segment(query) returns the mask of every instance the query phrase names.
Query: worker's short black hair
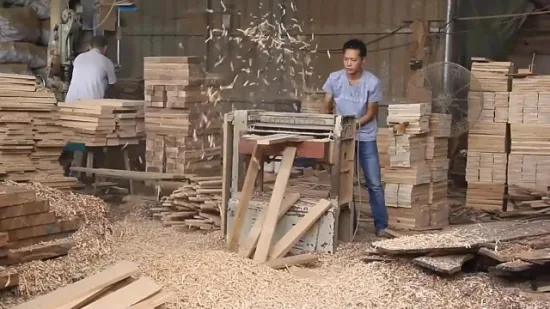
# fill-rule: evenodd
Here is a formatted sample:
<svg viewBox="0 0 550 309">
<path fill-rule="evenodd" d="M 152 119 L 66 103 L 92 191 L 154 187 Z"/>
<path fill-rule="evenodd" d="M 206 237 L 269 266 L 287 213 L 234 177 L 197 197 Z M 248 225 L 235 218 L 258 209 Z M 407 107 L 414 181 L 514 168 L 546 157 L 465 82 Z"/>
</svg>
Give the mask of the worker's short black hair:
<svg viewBox="0 0 550 309">
<path fill-rule="evenodd" d="M 367 55 L 367 49 L 365 44 L 362 40 L 356 39 L 352 39 L 344 43 L 342 51 L 344 52 L 348 49 L 351 49 L 358 50 L 360 54 L 361 58 L 365 58 Z"/>
<path fill-rule="evenodd" d="M 94 48 L 103 48 L 107 46 L 107 39 L 103 36 L 93 36 L 91 42 L 91 47 Z"/>
</svg>

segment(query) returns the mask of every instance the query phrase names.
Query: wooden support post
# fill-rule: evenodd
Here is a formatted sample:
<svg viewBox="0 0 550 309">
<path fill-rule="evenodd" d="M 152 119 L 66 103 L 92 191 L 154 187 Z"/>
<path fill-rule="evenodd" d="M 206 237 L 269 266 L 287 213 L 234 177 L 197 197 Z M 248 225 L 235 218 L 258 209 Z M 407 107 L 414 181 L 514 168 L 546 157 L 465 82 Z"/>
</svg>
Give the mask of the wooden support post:
<svg viewBox="0 0 550 309">
<path fill-rule="evenodd" d="M 86 167 L 89 168 L 93 168 L 94 162 L 94 153 L 92 148 L 88 148 L 87 155 L 87 160 Z M 86 177 L 92 177 L 93 174 L 91 173 L 86 173 Z"/>
<path fill-rule="evenodd" d="M 278 216 L 292 169 L 296 153 L 296 147 L 287 147 L 283 153 L 283 156 L 280 168 L 278 172 L 274 187 L 267 211 L 266 216 L 257 246 L 257 248 L 254 256 L 254 260 L 260 262 L 266 262 L 268 258 L 270 248 L 278 220 Z"/>
<path fill-rule="evenodd" d="M 128 154 L 127 148 L 124 148 L 123 151 L 123 155 L 124 159 L 125 169 L 129 171 L 131 170 L 130 166 L 130 162 Z M 129 180 L 129 190 L 131 195 L 135 194 L 134 193 L 134 184 L 133 180 Z"/>
<path fill-rule="evenodd" d="M 261 161 L 262 153 L 262 148 L 259 146 L 255 146 L 252 157 L 248 166 L 247 174 L 246 175 L 239 199 L 239 203 L 237 207 L 233 226 L 228 238 L 228 248 L 230 252 L 238 252 L 241 232 L 245 219 L 249 204 L 253 194 L 254 186 L 259 169 L 259 162 Z"/>
<path fill-rule="evenodd" d="M 229 113 L 224 114 L 223 133 L 223 149 L 222 158 L 223 162 L 222 179 L 222 194 L 221 217 L 221 228 L 223 235 L 227 235 L 227 215 L 228 205 L 231 194 L 232 175 L 233 165 L 233 159 L 234 127 L 229 119 Z"/>
</svg>

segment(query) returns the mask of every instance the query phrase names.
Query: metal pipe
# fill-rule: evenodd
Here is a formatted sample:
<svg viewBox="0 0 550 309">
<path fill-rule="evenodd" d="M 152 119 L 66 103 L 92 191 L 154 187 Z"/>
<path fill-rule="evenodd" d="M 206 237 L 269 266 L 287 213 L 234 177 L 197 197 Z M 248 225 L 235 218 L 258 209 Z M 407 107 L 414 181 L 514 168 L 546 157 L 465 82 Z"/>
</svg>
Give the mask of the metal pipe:
<svg viewBox="0 0 550 309">
<path fill-rule="evenodd" d="M 454 16 L 456 16 L 456 0 L 447 0 L 447 10 L 445 22 L 446 23 L 445 38 L 444 62 L 453 62 L 453 34 L 455 27 L 455 23 L 453 20 Z M 449 67 L 448 65 L 445 65 L 443 75 L 444 80 L 443 82 L 445 93 L 449 94 L 452 90 Z"/>
<path fill-rule="evenodd" d="M 117 47 L 117 51 L 116 56 L 117 66 L 120 67 L 120 58 L 121 30 L 121 14 L 119 9 L 117 7 L 117 24 L 116 35 Z"/>
</svg>

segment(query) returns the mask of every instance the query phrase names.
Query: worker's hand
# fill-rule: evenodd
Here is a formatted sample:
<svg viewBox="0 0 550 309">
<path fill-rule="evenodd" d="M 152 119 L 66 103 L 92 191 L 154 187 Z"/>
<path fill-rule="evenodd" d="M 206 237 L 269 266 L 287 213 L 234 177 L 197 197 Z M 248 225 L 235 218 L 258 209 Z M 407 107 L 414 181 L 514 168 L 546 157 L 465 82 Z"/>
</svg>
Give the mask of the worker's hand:
<svg viewBox="0 0 550 309">
<path fill-rule="evenodd" d="M 361 129 L 361 125 L 359 121 L 357 121 L 356 124 L 356 130 L 360 131 L 359 130 Z"/>
</svg>

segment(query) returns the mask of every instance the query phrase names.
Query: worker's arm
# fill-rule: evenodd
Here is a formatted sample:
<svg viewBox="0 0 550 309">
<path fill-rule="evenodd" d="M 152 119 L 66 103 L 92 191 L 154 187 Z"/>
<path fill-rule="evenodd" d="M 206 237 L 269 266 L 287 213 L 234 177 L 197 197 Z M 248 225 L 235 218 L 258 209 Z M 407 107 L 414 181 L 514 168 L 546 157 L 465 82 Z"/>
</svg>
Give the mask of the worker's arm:
<svg viewBox="0 0 550 309">
<path fill-rule="evenodd" d="M 378 104 L 382 99 L 382 90 L 381 85 L 379 80 L 378 79 L 369 92 L 368 102 L 367 107 L 366 113 L 361 117 L 360 117 L 357 124 L 361 127 L 367 124 L 377 117 L 378 113 Z"/>
<path fill-rule="evenodd" d="M 335 80 L 332 74 L 331 74 L 323 86 L 323 90 L 325 93 L 325 95 L 321 112 L 327 114 L 332 114 L 334 111 L 334 98 Z"/>
<path fill-rule="evenodd" d="M 106 62 L 106 71 L 108 80 L 108 84 L 111 85 L 115 84 L 117 81 L 114 64 L 113 65 L 112 61 L 107 58 L 105 58 Z"/>
<path fill-rule="evenodd" d="M 328 114 L 333 114 L 334 110 L 334 106 L 333 101 L 334 98 L 332 94 L 328 93 L 326 93 L 324 98 L 323 100 L 323 104 L 322 108 L 321 113 Z"/>
</svg>

